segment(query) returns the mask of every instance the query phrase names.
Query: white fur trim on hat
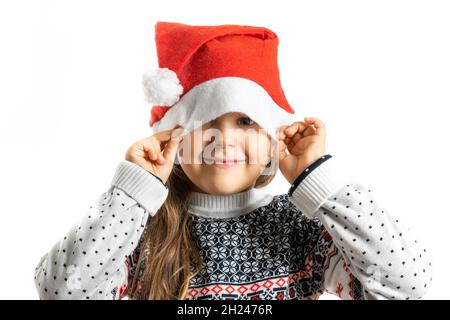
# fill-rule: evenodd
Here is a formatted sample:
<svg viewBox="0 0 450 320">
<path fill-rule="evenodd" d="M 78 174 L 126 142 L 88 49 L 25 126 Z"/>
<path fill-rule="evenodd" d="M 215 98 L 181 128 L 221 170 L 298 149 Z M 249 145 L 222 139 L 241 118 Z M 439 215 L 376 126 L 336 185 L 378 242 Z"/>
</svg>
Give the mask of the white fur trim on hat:
<svg viewBox="0 0 450 320">
<path fill-rule="evenodd" d="M 175 72 L 167 68 L 158 68 L 144 73 L 142 79 L 143 88 L 146 101 L 151 104 L 165 106 L 171 106 L 177 102 L 183 91 L 183 88 Z"/>
<path fill-rule="evenodd" d="M 288 112 L 277 105 L 264 88 L 254 81 L 245 78 L 237 77 L 221 77 L 206 81 L 194 87 L 188 92 L 174 105 L 166 112 L 163 118 L 155 123 L 152 128 L 155 133 L 173 128 L 176 124 L 180 124 L 188 131 L 192 130 L 199 126 L 200 119 L 203 124 L 224 114 L 230 112 L 240 112 L 244 113 L 259 124 L 264 129 L 276 140 L 276 132 L 279 127 L 283 125 L 288 125 L 295 121 L 295 115 Z"/>
</svg>

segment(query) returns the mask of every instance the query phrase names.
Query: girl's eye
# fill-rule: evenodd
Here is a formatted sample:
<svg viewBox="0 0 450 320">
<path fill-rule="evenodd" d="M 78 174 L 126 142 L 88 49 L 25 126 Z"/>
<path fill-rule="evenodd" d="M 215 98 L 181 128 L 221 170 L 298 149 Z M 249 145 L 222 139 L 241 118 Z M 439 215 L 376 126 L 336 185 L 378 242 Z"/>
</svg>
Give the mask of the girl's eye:
<svg viewBox="0 0 450 320">
<path fill-rule="evenodd" d="M 238 119 L 238 123 L 241 125 L 253 125 L 255 123 L 251 118 L 247 117 L 242 117 Z"/>
</svg>

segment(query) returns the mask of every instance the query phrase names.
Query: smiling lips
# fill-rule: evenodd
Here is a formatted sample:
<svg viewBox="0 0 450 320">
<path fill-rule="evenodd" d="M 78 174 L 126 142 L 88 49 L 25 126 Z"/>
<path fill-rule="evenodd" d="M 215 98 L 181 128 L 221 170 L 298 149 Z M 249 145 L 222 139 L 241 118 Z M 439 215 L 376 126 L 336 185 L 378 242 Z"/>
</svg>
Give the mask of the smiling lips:
<svg viewBox="0 0 450 320">
<path fill-rule="evenodd" d="M 245 163 L 245 160 L 237 159 L 227 159 L 213 158 L 215 159 L 208 158 L 204 158 L 206 164 L 221 167 L 231 167 L 236 165 L 239 164 Z"/>
</svg>

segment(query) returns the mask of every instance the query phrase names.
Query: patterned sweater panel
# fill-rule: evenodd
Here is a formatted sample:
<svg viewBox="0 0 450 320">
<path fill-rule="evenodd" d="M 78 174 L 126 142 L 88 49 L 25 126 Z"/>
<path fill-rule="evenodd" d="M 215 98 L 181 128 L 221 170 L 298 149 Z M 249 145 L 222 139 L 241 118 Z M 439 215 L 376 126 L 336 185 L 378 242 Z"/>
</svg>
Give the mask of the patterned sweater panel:
<svg viewBox="0 0 450 320">
<path fill-rule="evenodd" d="M 324 275 L 330 264 L 339 253 L 330 235 L 318 219 L 308 219 L 289 200 L 287 194 L 274 196 L 271 203 L 239 217 L 224 219 L 217 219 L 192 216 L 191 233 L 198 247 L 203 262 L 200 272 L 190 280 L 187 299 L 317 299 L 324 291 Z M 141 242 L 136 249 L 128 258 L 127 263 L 131 282 L 135 275 L 142 244 Z M 354 277 L 349 285 L 355 288 L 360 288 L 358 280 Z M 140 263 L 138 279 L 143 273 L 146 263 Z M 138 280 L 138 289 L 142 287 L 142 281 Z M 353 291 L 360 294 L 359 289 Z M 123 290 L 123 298 L 127 292 Z"/>
</svg>

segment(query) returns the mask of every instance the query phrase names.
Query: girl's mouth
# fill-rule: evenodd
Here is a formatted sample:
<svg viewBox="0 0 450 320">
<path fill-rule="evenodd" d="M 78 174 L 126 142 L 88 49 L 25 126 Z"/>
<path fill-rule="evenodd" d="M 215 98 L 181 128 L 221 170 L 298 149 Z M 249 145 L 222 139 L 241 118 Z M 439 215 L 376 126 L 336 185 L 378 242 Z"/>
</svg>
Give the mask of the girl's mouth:
<svg viewBox="0 0 450 320">
<path fill-rule="evenodd" d="M 245 160 L 230 159 L 209 159 L 205 158 L 205 164 L 212 165 L 213 165 L 219 168 L 229 168 L 235 166 L 239 164 L 244 164 L 245 162 Z"/>
</svg>

